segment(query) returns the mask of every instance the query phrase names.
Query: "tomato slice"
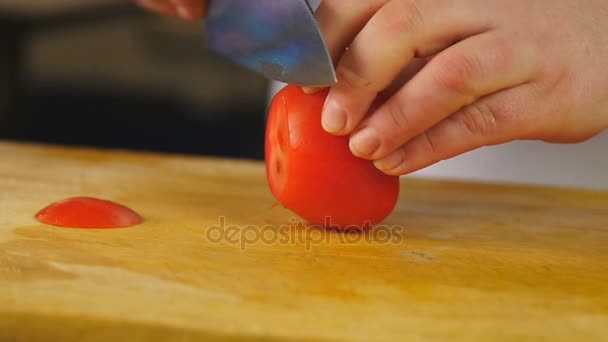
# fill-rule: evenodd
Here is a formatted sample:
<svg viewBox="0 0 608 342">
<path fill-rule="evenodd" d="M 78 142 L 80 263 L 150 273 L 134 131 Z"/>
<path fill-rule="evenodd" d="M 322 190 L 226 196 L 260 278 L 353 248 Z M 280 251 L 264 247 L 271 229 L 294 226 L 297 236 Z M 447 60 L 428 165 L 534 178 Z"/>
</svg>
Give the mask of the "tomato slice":
<svg viewBox="0 0 608 342">
<path fill-rule="evenodd" d="M 348 137 L 331 135 L 321 128 L 321 111 L 328 91 L 310 95 L 304 94 L 298 86 L 287 86 L 274 97 L 269 110 L 265 144 L 267 179 L 272 193 L 281 204 L 311 223 L 331 228 L 364 228 L 378 223 L 385 219 L 394 209 L 399 193 L 399 177 L 389 176 L 376 169 L 370 161 L 354 157 L 348 146 Z"/>
<path fill-rule="evenodd" d="M 134 211 L 123 205 L 105 200 L 88 197 L 75 197 L 53 203 L 36 214 L 36 218 L 43 223 L 56 226 L 72 228 L 92 228 L 101 229 L 129 227 L 138 224 L 142 222 L 142 217 Z"/>
</svg>

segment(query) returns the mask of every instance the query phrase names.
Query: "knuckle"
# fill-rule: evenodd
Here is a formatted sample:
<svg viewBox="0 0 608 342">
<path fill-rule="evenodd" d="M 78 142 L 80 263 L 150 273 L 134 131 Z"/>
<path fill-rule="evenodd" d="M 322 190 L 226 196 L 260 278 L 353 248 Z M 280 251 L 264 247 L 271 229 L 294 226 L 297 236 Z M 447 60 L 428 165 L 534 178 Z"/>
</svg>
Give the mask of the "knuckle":
<svg viewBox="0 0 608 342">
<path fill-rule="evenodd" d="M 390 101 L 390 102 L 386 104 L 385 108 L 387 116 L 391 119 L 394 125 L 398 131 L 402 132 L 408 129 L 410 125 L 410 121 L 409 114 L 405 111 L 405 107 L 394 101 Z"/>
<path fill-rule="evenodd" d="M 350 65 L 350 63 L 344 62 L 340 63 L 336 70 L 336 75 L 338 79 L 339 83 L 349 88 L 354 89 L 372 89 L 373 82 L 366 77 L 356 68 Z"/>
<path fill-rule="evenodd" d="M 491 135 L 496 131 L 497 123 L 497 117 L 493 108 L 482 101 L 478 101 L 461 109 L 456 118 L 461 125 L 472 135 L 480 135 L 484 136 Z"/>
<path fill-rule="evenodd" d="M 386 151 L 393 150 L 402 145 L 408 140 L 407 138 L 413 136 L 411 121 L 410 114 L 406 111 L 404 107 L 400 105 L 395 100 L 384 103 L 375 114 L 370 117 L 368 124 L 372 126 L 383 127 L 380 131 L 384 133 L 381 134 L 382 148 L 379 150 Z"/>
<path fill-rule="evenodd" d="M 404 34 L 411 34 L 412 31 L 417 30 L 424 24 L 423 12 L 422 12 L 418 1 L 414 0 L 392 0 L 383 9 L 380 16 L 375 20 L 369 22 L 381 26 L 382 31 L 387 33 Z"/>
<path fill-rule="evenodd" d="M 421 139 L 424 143 L 425 146 L 425 150 L 431 155 L 438 155 L 439 149 L 439 147 L 435 138 L 434 135 L 427 131 L 421 134 Z"/>
<path fill-rule="evenodd" d="M 476 54 L 449 54 L 444 57 L 439 57 L 434 60 L 438 64 L 436 80 L 442 88 L 449 90 L 458 94 L 474 96 L 475 90 L 473 87 L 473 81 L 482 78 L 483 71 L 481 66 L 481 62 Z"/>
</svg>

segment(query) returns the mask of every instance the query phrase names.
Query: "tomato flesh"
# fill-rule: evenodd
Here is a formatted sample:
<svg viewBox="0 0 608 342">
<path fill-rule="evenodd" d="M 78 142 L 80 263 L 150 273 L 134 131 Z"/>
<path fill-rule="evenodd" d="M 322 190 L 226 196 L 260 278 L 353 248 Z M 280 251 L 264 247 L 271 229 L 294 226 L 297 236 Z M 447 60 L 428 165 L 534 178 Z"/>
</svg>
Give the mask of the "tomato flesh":
<svg viewBox="0 0 608 342">
<path fill-rule="evenodd" d="M 269 110 L 265 147 L 267 178 L 272 193 L 281 204 L 312 224 L 333 228 L 362 228 L 376 224 L 385 219 L 394 209 L 399 193 L 399 177 L 389 176 L 376 169 L 370 161 L 355 157 L 350 151 L 347 136 L 334 136 L 323 130 L 321 124 L 321 112 L 328 91 L 310 95 L 304 94 L 298 86 L 287 86 L 274 97 Z"/>
<path fill-rule="evenodd" d="M 142 223 L 142 217 L 134 211 L 127 207 L 110 201 L 88 197 L 75 197 L 53 203 L 40 211 L 36 215 L 36 219 L 43 223 L 56 226 L 72 228 L 90 228 L 103 229 L 128 227 Z"/>
</svg>

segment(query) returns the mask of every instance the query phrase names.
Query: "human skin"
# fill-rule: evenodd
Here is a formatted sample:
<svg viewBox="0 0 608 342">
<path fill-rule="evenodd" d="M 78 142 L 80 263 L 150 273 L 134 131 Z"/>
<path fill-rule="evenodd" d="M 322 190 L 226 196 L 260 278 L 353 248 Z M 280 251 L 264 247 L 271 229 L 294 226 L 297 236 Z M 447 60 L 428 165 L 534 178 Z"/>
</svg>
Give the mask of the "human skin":
<svg viewBox="0 0 608 342">
<path fill-rule="evenodd" d="M 350 149 L 356 156 L 374 161 L 377 168 L 390 175 L 403 175 L 477 148 L 519 140 L 538 140 L 557 143 L 581 142 L 592 137 L 608 127 L 608 32 L 608 2 L 601 0 L 578 1 L 570 0 L 464 0 L 460 1 L 442 0 L 324 0 L 316 13 L 336 66 L 338 83 L 332 87 L 324 107 L 321 123 L 328 132 L 339 135 L 350 135 Z M 407 77 L 400 77 L 407 68 Z"/>
<path fill-rule="evenodd" d="M 323 110 L 322 123 L 325 130 L 333 134 L 350 136 L 350 149 L 357 157 L 372 160 L 378 169 L 390 175 L 404 175 L 480 147 L 520 140 L 539 140 L 554 143 L 572 143 L 585 141 L 608 127 L 608 43 L 608 2 L 601 0 L 578 1 L 574 0 L 364 0 L 324 0 L 315 13 L 336 67 L 338 82 L 330 90 Z M 205 15 L 206 0 L 134 0 L 139 4 L 158 12 L 193 20 L 199 19 Z M 304 89 L 311 93 L 317 89 Z"/>
<path fill-rule="evenodd" d="M 137 4 L 143 7 L 158 13 L 182 18 L 182 19 L 194 21 L 202 18 L 205 14 L 207 6 L 207 0 L 132 0 Z"/>
</svg>

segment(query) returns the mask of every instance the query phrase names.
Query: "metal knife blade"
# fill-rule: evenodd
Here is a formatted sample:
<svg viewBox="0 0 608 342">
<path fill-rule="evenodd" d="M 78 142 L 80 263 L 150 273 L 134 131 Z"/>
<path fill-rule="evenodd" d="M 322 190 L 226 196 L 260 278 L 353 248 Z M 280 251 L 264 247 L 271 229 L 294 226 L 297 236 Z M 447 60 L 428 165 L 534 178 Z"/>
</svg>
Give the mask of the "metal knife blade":
<svg viewBox="0 0 608 342">
<path fill-rule="evenodd" d="M 286 83 L 304 86 L 327 86 L 336 83 L 336 76 L 332 61 L 309 3 L 305 0 L 214 0 L 209 3 L 206 25 L 207 46 L 236 63 L 249 69 L 262 73 L 268 78 Z"/>
</svg>

